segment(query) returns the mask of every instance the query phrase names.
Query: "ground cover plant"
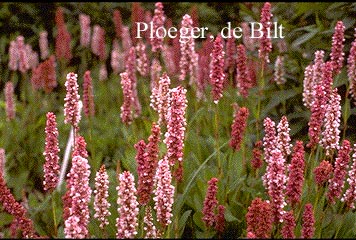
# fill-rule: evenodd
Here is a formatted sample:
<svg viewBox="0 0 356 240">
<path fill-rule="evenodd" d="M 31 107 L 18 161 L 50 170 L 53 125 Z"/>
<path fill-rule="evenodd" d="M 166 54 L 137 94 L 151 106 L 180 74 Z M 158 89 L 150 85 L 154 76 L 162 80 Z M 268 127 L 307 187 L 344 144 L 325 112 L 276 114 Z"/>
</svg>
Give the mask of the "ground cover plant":
<svg viewBox="0 0 356 240">
<path fill-rule="evenodd" d="M 352 3 L 279 3 L 275 2 L 223 3 L 108 2 L 104 3 L 0 3 L 0 90 L 0 237 L 5 238 L 355 238 L 356 164 L 355 120 L 356 108 L 356 48 L 355 21 L 356 5 Z M 189 34 L 194 28 L 201 33 L 197 38 Z M 162 38 L 149 32 L 163 34 L 167 30 L 166 37 Z"/>
</svg>

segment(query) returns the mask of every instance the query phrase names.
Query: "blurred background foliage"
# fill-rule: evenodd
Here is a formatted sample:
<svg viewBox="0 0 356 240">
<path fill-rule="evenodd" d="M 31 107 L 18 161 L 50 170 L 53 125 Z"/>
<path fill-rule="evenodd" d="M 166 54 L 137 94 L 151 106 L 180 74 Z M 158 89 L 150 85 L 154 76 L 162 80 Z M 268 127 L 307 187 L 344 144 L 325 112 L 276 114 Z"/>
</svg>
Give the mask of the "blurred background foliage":
<svg viewBox="0 0 356 240">
<path fill-rule="evenodd" d="M 278 39 L 273 39 L 273 51 L 270 56 L 271 62 L 265 75 L 267 80 L 271 80 L 275 58 L 282 53 L 285 57 L 286 77 L 287 81 L 282 87 L 272 83 L 266 86 L 261 118 L 269 117 L 278 122 L 282 115 L 287 115 L 290 125 L 293 144 L 297 139 L 308 142 L 308 124 L 310 113 L 303 105 L 302 98 L 304 68 L 313 61 L 315 50 L 324 50 L 327 61 L 331 48 L 331 39 L 337 21 L 342 20 L 345 26 L 345 57 L 347 57 L 354 34 L 356 10 L 356 3 L 342 2 L 296 2 L 290 3 L 272 2 L 273 20 L 284 26 L 286 51 L 281 52 L 277 50 Z M 69 134 L 69 126 L 63 124 L 64 85 L 65 75 L 58 73 L 57 78 L 59 85 L 55 91 L 49 94 L 41 92 L 30 93 L 25 102 L 18 86 L 17 89 L 16 121 L 6 122 L 4 96 L 0 95 L 0 147 L 5 149 L 7 160 L 6 166 L 8 185 L 17 199 L 27 199 L 32 219 L 36 222 L 35 228 L 41 235 L 53 236 L 53 228 L 48 198 L 42 191 L 45 114 L 49 111 L 56 112 L 59 134 L 59 140 L 62 159 Z M 105 83 L 93 80 L 97 113 L 92 124 L 84 117 L 80 125 L 81 133 L 87 141 L 87 148 L 90 154 L 89 161 L 92 170 L 91 181 L 101 164 L 105 164 L 108 170 L 111 182 L 110 191 L 111 213 L 108 235 L 115 236 L 116 202 L 116 168 L 119 161 L 120 167 L 131 171 L 137 178 L 134 145 L 141 139 L 148 139 L 152 122 L 157 118 L 156 114 L 149 106 L 149 92 L 147 79 L 140 79 L 138 84 L 143 113 L 131 126 L 122 125 L 120 117 L 120 108 L 122 101 L 122 94 L 119 76 L 112 73 L 108 63 L 109 78 Z M 9 42 L 22 34 L 35 51 L 39 51 L 38 41 L 40 31 L 47 30 L 50 51 L 53 55 L 56 31 L 54 18 L 57 7 L 63 7 L 67 28 L 72 36 L 72 53 L 79 53 L 80 27 L 78 21 L 79 13 L 85 13 L 91 17 L 91 26 L 98 24 L 106 30 L 107 50 L 111 50 L 111 45 L 115 35 L 112 19 L 113 11 L 118 8 L 121 12 L 124 25 L 131 26 L 132 2 L 71 2 L 31 3 L 1 2 L 0 10 L 0 90 L 10 78 L 17 85 L 23 80 L 21 74 L 11 73 L 8 68 L 8 54 Z M 215 108 L 209 103 L 196 102 L 194 91 L 188 91 L 188 108 L 187 117 L 188 125 L 185 143 L 185 164 L 184 181 L 179 189 L 174 212 L 178 219 L 180 236 L 205 238 L 214 236 L 214 232 L 208 232 L 201 219 L 201 213 L 208 180 L 218 174 L 214 161 L 215 141 L 213 130 Z M 256 88 L 251 90 L 249 99 L 245 101 L 236 97 L 236 89 L 228 89 L 219 104 L 219 142 L 221 158 L 226 160 L 223 165 L 227 170 L 224 180 L 218 183 L 221 196 L 227 196 L 229 204 L 226 211 L 227 230 L 223 237 L 230 238 L 246 235 L 245 215 L 251 200 L 257 196 L 265 197 L 265 191 L 261 183 L 261 178 L 249 177 L 249 171 L 242 168 L 241 159 L 248 161 L 251 157 L 251 150 L 256 138 L 253 125 L 254 121 L 251 113 L 245 139 L 246 151 L 234 153 L 226 144 L 230 136 L 230 129 L 233 118 L 231 103 L 236 102 L 241 106 L 252 106 L 256 100 Z M 173 20 L 173 25 L 178 27 L 183 15 L 190 12 L 193 6 L 197 7 L 200 27 L 209 27 L 209 32 L 215 34 L 232 21 L 233 28 L 243 22 L 259 21 L 262 2 L 239 3 L 223 2 L 163 2 L 165 14 Z M 334 86 L 338 87 L 344 110 L 345 94 L 348 85 L 346 67 L 334 80 Z M 349 122 L 345 137 L 355 142 L 356 120 L 356 108 L 352 104 L 350 116 L 342 116 Z M 336 225 L 330 227 L 330 222 L 335 221 L 339 224 L 346 219 L 326 215 L 323 223 L 328 230 L 323 233 L 325 238 L 334 236 Z M 345 225 L 339 233 L 346 237 L 354 237 L 356 228 Z M 66 70 L 77 72 L 81 63 L 79 57 L 74 57 Z M 103 237 L 96 221 L 91 221 L 90 226 L 93 237 Z M 0 212 L 0 232 L 11 220 L 11 216 Z M 154 2 L 144 2 L 140 5 L 153 13 Z M 94 65 L 91 70 L 93 79 L 97 79 L 100 65 Z M 347 218 L 351 225 L 356 217 L 350 213 Z M 304 203 L 313 200 L 313 196 L 304 195 Z M 63 227 L 60 228 L 58 237 L 63 237 Z M 61 206 L 61 198 L 57 196 L 57 206 Z M 79 85 L 82 85 L 83 76 L 79 75 Z M 61 214 L 59 210 L 57 223 L 61 221 Z M 199 49 L 201 39 L 197 39 Z M 236 43 L 241 43 L 241 39 L 237 39 Z"/>
</svg>

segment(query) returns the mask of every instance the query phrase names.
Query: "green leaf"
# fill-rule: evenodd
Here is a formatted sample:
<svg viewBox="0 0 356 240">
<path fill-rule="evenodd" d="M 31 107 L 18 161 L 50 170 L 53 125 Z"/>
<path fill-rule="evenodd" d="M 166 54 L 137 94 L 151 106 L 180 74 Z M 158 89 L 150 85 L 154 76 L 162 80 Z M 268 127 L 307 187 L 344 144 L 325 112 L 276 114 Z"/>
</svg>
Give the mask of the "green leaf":
<svg viewBox="0 0 356 240">
<path fill-rule="evenodd" d="M 229 207 L 226 207 L 225 209 L 225 213 L 224 215 L 227 222 L 232 222 L 236 221 L 241 222 L 241 220 L 240 220 L 234 216 L 233 215 L 230 210 Z"/>
<path fill-rule="evenodd" d="M 194 213 L 193 218 L 194 223 L 201 229 L 204 230 L 206 229 L 204 222 L 202 220 L 203 215 L 201 211 L 198 211 Z"/>
<path fill-rule="evenodd" d="M 275 92 L 267 105 L 263 108 L 262 115 L 263 116 L 267 115 L 271 110 L 284 101 L 295 96 L 299 93 L 293 89 L 288 89 L 290 90 L 285 90 L 277 91 Z"/>
<path fill-rule="evenodd" d="M 0 228 L 11 223 L 13 219 L 13 216 L 12 215 L 5 212 L 0 212 Z"/>
<path fill-rule="evenodd" d="M 188 210 L 186 211 L 182 214 L 182 215 L 179 220 L 179 236 L 181 236 L 184 231 L 186 224 L 186 222 L 192 211 L 193 210 Z"/>
<path fill-rule="evenodd" d="M 310 40 L 318 33 L 318 29 L 316 29 L 312 31 L 302 35 L 303 36 L 298 37 L 297 39 L 293 41 L 292 46 L 293 48 L 297 48 L 304 43 Z"/>
</svg>

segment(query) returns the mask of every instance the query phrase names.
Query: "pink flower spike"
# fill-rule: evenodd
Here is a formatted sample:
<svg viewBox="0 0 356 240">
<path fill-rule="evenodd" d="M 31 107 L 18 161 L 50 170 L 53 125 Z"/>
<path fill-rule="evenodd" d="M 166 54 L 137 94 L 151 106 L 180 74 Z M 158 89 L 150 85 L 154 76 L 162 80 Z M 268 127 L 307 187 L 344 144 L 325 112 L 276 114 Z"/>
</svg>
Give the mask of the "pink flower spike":
<svg viewBox="0 0 356 240">
<path fill-rule="evenodd" d="M 136 58 L 135 47 L 131 47 L 126 58 L 126 61 L 125 68 L 129 78 L 130 78 L 132 86 L 132 105 L 134 110 L 134 114 L 133 117 L 138 117 L 141 113 L 141 104 L 140 104 L 138 95 L 137 90 L 137 86 L 136 67 Z"/>
<path fill-rule="evenodd" d="M 30 69 L 29 58 L 30 57 L 27 50 L 26 52 L 26 49 L 25 40 L 23 36 L 19 35 L 16 39 L 18 50 L 19 62 L 18 69 L 21 73 L 25 73 Z"/>
<path fill-rule="evenodd" d="M 340 127 L 341 111 L 341 104 L 340 106 L 341 98 L 338 93 L 338 89 L 336 88 L 332 91 L 329 102 L 326 107 L 326 112 L 324 118 L 324 129 L 322 135 L 321 143 L 323 147 L 326 151 L 326 156 L 330 156 L 334 151 L 339 149 L 340 133 L 341 132 L 339 128 Z"/>
<path fill-rule="evenodd" d="M 150 97 L 151 102 L 150 105 L 158 114 L 159 116 L 158 124 L 162 124 L 167 122 L 166 116 L 167 116 L 168 109 L 169 105 L 169 98 L 170 90 L 169 88 L 171 81 L 168 75 L 167 75 L 165 71 L 159 79 L 158 84 L 156 84 L 152 90 L 152 93 Z"/>
<path fill-rule="evenodd" d="M 108 175 L 106 170 L 105 165 L 102 165 L 99 170 L 96 174 L 95 180 L 94 201 L 94 207 L 95 211 L 94 218 L 98 219 L 100 223 L 100 224 L 99 228 L 104 229 L 105 226 L 109 224 L 108 218 L 111 214 L 109 210 L 109 209 L 111 205 L 108 201 L 109 193 L 108 194 L 109 184 Z"/>
<path fill-rule="evenodd" d="M 129 27 L 125 26 L 123 26 L 122 31 L 122 46 L 125 53 L 126 55 L 132 46 L 132 42 L 129 30 Z"/>
<path fill-rule="evenodd" d="M 145 238 L 149 238 L 151 239 L 158 238 L 158 232 L 153 222 L 152 211 L 151 206 L 147 206 L 145 209 L 144 222 L 145 226 L 144 227 L 145 234 Z"/>
<path fill-rule="evenodd" d="M 40 47 L 41 59 L 44 60 L 49 56 L 48 41 L 47 37 L 48 35 L 47 31 L 42 31 L 41 33 L 40 31 L 39 47 Z"/>
<path fill-rule="evenodd" d="M 55 54 L 57 59 L 66 59 L 64 60 L 69 61 L 71 60 L 73 56 L 71 50 L 71 36 L 67 29 L 66 25 L 65 25 L 63 9 L 59 7 L 56 11 L 55 15 L 55 19 L 56 23 L 57 33 L 55 41 Z"/>
<path fill-rule="evenodd" d="M 314 53 L 315 57 L 314 56 L 313 74 L 313 85 L 316 85 L 321 83 L 323 79 L 324 69 L 325 64 L 324 59 L 325 52 L 323 50 L 319 50 Z"/>
<path fill-rule="evenodd" d="M 154 179 L 154 197 L 153 199 L 155 203 L 154 208 L 156 210 L 157 220 L 161 225 L 161 226 L 166 227 L 172 222 L 171 219 L 173 215 L 172 213 L 172 209 L 174 201 L 174 197 L 175 187 L 171 184 L 172 176 L 170 171 L 169 162 L 167 156 L 163 156 L 165 157 L 159 161 L 158 165 Z"/>
<path fill-rule="evenodd" d="M 324 183 L 328 182 L 328 181 L 330 178 L 333 171 L 333 167 L 329 161 L 323 160 L 313 171 L 316 184 L 320 187 L 322 187 Z"/>
<path fill-rule="evenodd" d="M 332 63 L 333 73 L 336 74 L 340 73 L 343 66 L 344 57 L 345 53 L 343 51 L 345 39 L 344 36 L 345 27 L 342 21 L 338 21 L 335 27 L 334 32 L 332 39 L 332 47 L 330 55 L 331 61 Z"/>
<path fill-rule="evenodd" d="M 149 72 L 149 60 L 146 53 L 146 46 L 142 41 L 138 41 L 137 45 L 136 46 L 136 52 L 137 56 L 136 61 L 136 65 L 137 69 L 141 76 L 147 76 Z"/>
<path fill-rule="evenodd" d="M 253 169 L 257 169 L 261 167 L 262 167 L 263 162 L 262 161 L 262 153 L 261 149 L 262 145 L 262 141 L 260 140 L 255 143 L 253 151 L 253 157 L 251 161 L 251 166 L 252 164 Z"/>
<path fill-rule="evenodd" d="M 113 20 L 115 28 L 115 35 L 117 39 L 121 40 L 122 36 L 122 29 L 123 27 L 122 22 L 122 18 L 120 10 L 116 9 L 115 9 L 113 13 Z"/>
<path fill-rule="evenodd" d="M 313 98 L 313 85 L 314 87 L 313 80 L 313 65 L 309 64 L 305 69 L 304 71 L 303 90 L 303 94 L 302 92 L 303 98 L 303 104 L 309 109 L 311 109 Z"/>
<path fill-rule="evenodd" d="M 308 239 L 313 238 L 315 229 L 314 225 L 315 223 L 313 208 L 312 204 L 309 203 L 305 205 L 303 214 L 302 219 L 302 231 L 301 238 Z"/>
<path fill-rule="evenodd" d="M 9 61 L 8 65 L 10 70 L 14 71 L 18 70 L 19 52 L 18 45 L 17 47 L 17 42 L 18 41 L 14 40 L 10 42 L 9 51 L 8 50 L 9 57 Z"/>
<path fill-rule="evenodd" d="M 77 81 L 77 74 L 76 74 L 72 72 L 67 74 L 67 79 L 65 83 L 66 91 L 66 96 L 64 99 L 65 102 L 64 107 L 64 117 L 65 115 L 64 123 L 70 123 L 72 126 L 77 127 L 81 119 L 80 111 L 79 106 L 80 95 L 78 93 L 78 89 L 79 87 Z"/>
<path fill-rule="evenodd" d="M 354 153 L 352 156 L 352 164 L 351 168 L 348 173 L 348 176 L 347 181 L 349 186 L 348 188 L 341 199 L 341 201 L 346 203 L 349 208 L 354 209 L 355 209 L 356 195 L 356 153 L 355 151 L 356 147 L 356 143 L 354 146 Z"/>
<path fill-rule="evenodd" d="M 68 174 L 68 178 L 70 179 L 69 197 L 71 198 L 71 205 L 68 210 L 69 215 L 67 219 L 65 219 L 64 233 L 66 238 L 87 238 L 89 235 L 88 226 L 90 218 L 89 213 L 89 205 L 92 191 L 89 185 L 90 167 L 87 159 L 80 156 L 74 156 L 72 159 L 72 166 Z"/>
<path fill-rule="evenodd" d="M 211 95 L 212 93 L 214 103 L 216 104 L 220 101 L 219 100 L 223 95 L 223 88 L 225 79 L 224 66 L 224 59 L 225 53 L 223 50 L 223 40 L 222 38 L 219 34 L 215 39 L 213 49 L 211 55 L 211 65 L 209 77 L 212 88 Z"/>
<path fill-rule="evenodd" d="M 131 124 L 133 119 L 131 106 L 132 106 L 133 97 L 132 88 L 132 81 L 129 77 L 127 72 L 124 72 L 120 74 L 121 80 L 121 85 L 123 93 L 123 103 L 121 107 L 121 112 L 120 116 L 123 123 L 127 124 Z"/>
<path fill-rule="evenodd" d="M 95 114 L 94 98 L 92 82 L 91 73 L 89 70 L 87 70 L 84 75 L 83 88 L 83 105 L 84 113 L 87 117 L 92 116 L 96 115 Z"/>
<path fill-rule="evenodd" d="M 273 149 L 277 148 L 277 140 L 276 133 L 275 122 L 273 121 L 268 117 L 264 119 L 264 130 L 265 134 L 263 138 L 263 143 L 264 159 L 267 164 L 267 166 L 266 173 L 268 170 L 269 163 L 272 161 L 272 153 Z M 268 188 L 268 181 L 263 176 L 263 183 L 266 188 Z"/>
<path fill-rule="evenodd" d="M 286 81 L 285 75 L 284 60 L 284 56 L 280 55 L 279 55 L 276 60 L 275 62 L 274 71 L 274 76 L 273 80 L 279 85 L 284 84 Z"/>
<path fill-rule="evenodd" d="M 117 186 L 118 196 L 117 200 L 119 217 L 116 220 L 116 227 L 117 229 L 116 238 L 133 238 L 137 235 L 138 219 L 138 215 L 139 211 L 137 199 L 136 195 L 137 191 L 135 187 L 135 182 L 134 177 L 129 171 L 125 171 L 119 175 L 119 186 Z"/>
<path fill-rule="evenodd" d="M 269 201 L 265 201 L 260 198 L 256 197 L 258 198 L 253 199 L 248 209 L 246 216 L 247 231 L 249 236 L 249 238 L 270 238 L 271 234 L 273 221 L 272 210 Z"/>
<path fill-rule="evenodd" d="M 58 155 L 60 151 L 59 147 L 58 138 L 58 132 L 56 120 L 56 115 L 52 112 L 48 112 L 46 115 L 47 120 L 46 121 L 46 126 L 45 131 L 46 135 L 45 146 L 45 150 L 43 154 L 45 157 L 45 163 L 43 167 L 44 173 L 44 179 L 43 183 L 44 187 L 44 190 L 49 192 L 55 189 L 59 180 L 60 167 L 59 164 L 59 157 Z"/>
<path fill-rule="evenodd" d="M 301 201 L 304 180 L 305 162 L 303 142 L 301 141 L 297 141 L 294 147 L 291 162 L 289 166 L 289 173 L 287 185 L 286 190 L 287 202 L 294 206 Z"/>
<path fill-rule="evenodd" d="M 195 40 L 190 34 L 193 28 L 193 21 L 191 17 L 187 14 L 185 14 L 182 19 L 181 24 L 180 32 L 183 33 L 179 35 L 180 51 L 180 59 L 179 63 L 180 71 L 179 80 L 182 81 L 185 79 L 189 70 L 190 79 L 189 80 L 189 86 L 196 82 L 197 75 L 198 55 L 195 50 Z"/>
<path fill-rule="evenodd" d="M 252 81 L 249 74 L 249 70 L 247 62 L 247 58 L 245 46 L 241 44 L 240 43 L 237 47 L 237 53 L 236 68 L 237 66 L 236 80 L 239 93 L 239 94 L 245 98 L 248 96 L 248 92 L 251 87 L 253 87 Z"/>
<path fill-rule="evenodd" d="M 204 204 L 202 212 L 203 212 L 203 217 L 202 219 L 207 227 L 210 228 L 214 226 L 215 226 L 215 220 L 216 222 L 215 215 L 215 210 L 218 204 L 217 195 L 218 188 L 217 184 L 218 180 L 217 178 L 213 178 L 208 181 L 208 188 L 205 197 Z"/>
<path fill-rule="evenodd" d="M 153 38 L 150 38 L 150 40 L 152 47 L 152 52 L 157 52 L 161 51 L 163 45 L 163 41 L 164 39 L 159 37 L 159 36 L 163 36 L 162 32 L 161 32 L 162 27 L 164 27 L 164 22 L 165 24 L 166 17 L 163 10 L 163 6 L 162 2 L 156 2 L 155 5 L 154 15 L 152 19 L 153 28 L 153 32 L 158 33 L 158 36 L 155 34 Z M 159 29 L 159 27 L 161 31 L 157 31 Z"/>
<path fill-rule="evenodd" d="M 6 164 L 5 150 L 2 148 L 0 148 L 0 175 L 5 176 L 5 162 Z"/>
<path fill-rule="evenodd" d="M 225 228 L 225 217 L 224 215 L 225 211 L 225 207 L 223 205 L 219 205 L 217 208 L 218 214 L 217 212 L 215 223 L 215 229 L 218 233 L 222 234 L 224 232 Z"/>
<path fill-rule="evenodd" d="M 167 121 L 167 130 L 164 141 L 167 147 L 167 157 L 169 161 L 171 166 L 175 165 L 178 161 L 182 163 L 183 159 L 184 138 L 187 124 L 185 114 L 187 106 L 186 89 L 179 85 L 178 87 L 171 89 L 169 95 L 170 95 L 169 100 L 170 105 L 169 105 L 166 117 Z M 177 180 L 182 180 L 182 174 L 177 176 Z"/>
<path fill-rule="evenodd" d="M 72 153 L 72 157 L 76 156 L 80 156 L 84 158 L 88 158 L 88 153 L 86 149 L 86 145 L 87 145 L 85 140 L 84 137 L 77 134 L 77 136 L 75 138 L 75 144 L 74 149 Z"/>
<path fill-rule="evenodd" d="M 229 144 L 233 149 L 235 151 L 241 150 L 240 149 L 242 142 L 243 144 L 243 139 L 244 135 L 247 125 L 247 121 L 249 114 L 249 109 L 245 107 L 240 107 L 242 108 L 235 109 L 235 111 L 233 123 L 231 126 L 231 138 Z"/>
<path fill-rule="evenodd" d="M 12 82 L 11 81 L 7 81 L 9 82 L 6 82 L 4 91 L 5 99 L 6 120 L 9 121 L 11 121 L 15 119 L 16 111 L 14 93 L 14 86 Z"/>
<path fill-rule="evenodd" d="M 89 47 L 90 45 L 91 29 L 90 22 L 91 24 L 90 16 L 86 15 L 87 14 L 80 13 L 79 15 L 80 33 L 80 45 L 84 47 Z"/>
<path fill-rule="evenodd" d="M 103 81 L 107 79 L 108 77 L 108 75 L 106 65 L 107 64 L 103 63 L 100 65 L 99 74 L 99 81 Z"/>
<path fill-rule="evenodd" d="M 293 214 L 293 210 L 286 212 L 286 214 L 284 216 L 284 222 L 282 230 L 281 230 L 283 238 L 286 239 L 294 239 L 295 237 L 295 230 L 296 224 L 295 219 Z"/>
<path fill-rule="evenodd" d="M 105 31 L 101 26 L 96 24 L 93 28 L 93 32 L 91 44 L 91 49 L 94 54 L 99 57 L 100 61 L 104 61 L 106 58 L 106 52 L 105 35 Z"/>
<path fill-rule="evenodd" d="M 315 95 L 314 100 L 311 109 L 311 114 L 310 119 L 308 123 L 309 129 L 308 128 L 308 133 L 310 141 L 307 145 L 307 147 L 313 148 L 314 147 L 318 144 L 320 140 L 320 136 L 322 129 L 323 120 L 325 112 L 325 105 L 326 103 L 324 86 L 320 84 L 319 84 L 314 87 Z"/>
<path fill-rule="evenodd" d="M 135 158 L 137 163 L 138 183 L 138 195 L 140 205 L 144 205 L 150 200 L 151 188 L 153 180 L 149 177 L 147 172 L 151 172 L 150 166 L 148 160 L 148 156 L 146 152 L 146 144 L 144 140 L 140 140 L 139 142 L 134 145 L 135 148 L 137 152 Z"/>
<path fill-rule="evenodd" d="M 340 148 L 338 152 L 338 155 L 335 161 L 335 165 L 333 174 L 333 178 L 329 180 L 329 186 L 327 195 L 329 203 L 335 203 L 335 199 L 341 197 L 342 192 L 345 182 L 345 178 L 347 174 L 348 165 L 350 160 L 350 156 L 349 155 L 351 151 L 350 142 L 347 140 L 343 140 L 342 146 Z"/>
<path fill-rule="evenodd" d="M 118 73 L 123 71 L 124 69 L 125 54 L 119 46 L 117 39 L 114 39 L 111 53 L 111 57 L 110 61 L 111 67 L 114 73 L 114 74 L 118 74 Z"/>
<path fill-rule="evenodd" d="M 264 178 L 268 183 L 268 194 L 271 200 L 272 215 L 274 216 L 274 223 L 283 222 L 283 215 L 285 214 L 284 207 L 287 205 L 285 201 L 285 188 L 286 188 L 285 184 L 287 179 L 286 172 L 285 160 L 280 150 L 277 148 L 272 151 L 271 156 L 271 160 L 265 173 Z"/>
<path fill-rule="evenodd" d="M 262 31 L 263 33 L 261 38 L 260 39 L 259 58 L 266 63 L 270 62 L 269 58 L 269 54 L 272 50 L 272 45 L 271 38 L 268 38 L 268 30 L 269 32 L 272 25 L 271 19 L 273 15 L 272 16 L 271 9 L 271 4 L 268 2 L 266 2 L 263 7 L 261 11 L 260 23 L 262 24 Z"/>
<path fill-rule="evenodd" d="M 354 30 L 354 39 L 352 43 L 351 42 L 351 47 L 348 58 L 347 59 L 347 72 L 349 84 L 349 92 L 353 102 L 356 103 L 356 27 Z"/>
<path fill-rule="evenodd" d="M 236 39 L 233 37 L 231 37 L 227 39 L 226 44 L 226 54 L 225 69 L 229 74 L 233 73 L 235 69 L 236 63 Z M 231 33 L 232 35 L 232 31 L 231 29 Z"/>
<path fill-rule="evenodd" d="M 281 120 L 280 121 L 277 126 L 277 137 L 276 141 L 279 148 L 283 154 L 283 155 L 286 160 L 289 154 L 290 156 L 292 144 L 291 143 L 290 144 L 291 140 L 289 132 L 290 132 L 289 124 L 288 120 L 286 116 L 282 116 Z"/>
<path fill-rule="evenodd" d="M 15 197 L 13 195 L 10 190 L 7 186 L 3 175 L 0 172 L 0 203 L 2 206 L 3 211 L 13 216 L 14 220 L 15 222 L 16 220 L 16 229 L 21 231 L 22 235 L 22 238 L 37 238 L 38 236 L 35 231 L 33 221 L 29 218 L 27 216 L 28 214 L 26 208 L 23 207 L 23 205 L 16 201 Z"/>
</svg>

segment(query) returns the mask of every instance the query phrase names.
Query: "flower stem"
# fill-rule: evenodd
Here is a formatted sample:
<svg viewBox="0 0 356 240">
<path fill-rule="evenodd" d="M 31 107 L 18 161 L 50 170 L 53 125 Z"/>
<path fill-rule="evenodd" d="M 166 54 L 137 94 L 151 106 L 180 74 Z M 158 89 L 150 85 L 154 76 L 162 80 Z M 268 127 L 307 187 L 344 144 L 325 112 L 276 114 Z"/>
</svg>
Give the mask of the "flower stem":
<svg viewBox="0 0 356 240">
<path fill-rule="evenodd" d="M 218 167 L 218 171 L 219 179 L 221 179 L 222 170 L 221 167 L 221 162 L 219 150 L 219 136 L 218 121 L 219 123 L 218 116 L 218 104 L 216 104 L 215 107 L 215 117 L 214 121 L 215 125 L 215 140 L 217 152 L 216 154 L 217 154 Z"/>
<path fill-rule="evenodd" d="M 349 90 L 347 90 L 345 94 L 345 108 L 343 112 L 343 139 L 345 139 L 345 137 L 347 126 L 348 117 L 350 109 L 350 100 L 347 98 Z"/>
<path fill-rule="evenodd" d="M 262 99 L 263 91 L 265 85 L 264 78 L 264 68 L 265 63 L 263 60 L 261 63 L 261 66 L 259 80 L 258 100 L 257 111 L 256 131 L 257 139 L 261 138 L 260 137 L 260 133 L 261 115 L 261 103 Z"/>
<path fill-rule="evenodd" d="M 54 229 L 54 235 L 56 238 L 58 234 L 57 229 L 56 213 L 56 208 L 54 196 L 55 192 L 52 192 L 52 211 L 53 215 Z"/>
<path fill-rule="evenodd" d="M 92 164 L 96 162 L 95 159 L 95 144 L 93 143 L 92 132 L 93 127 L 92 118 L 94 116 L 90 116 L 88 117 L 89 121 L 89 129 L 90 127 L 89 134 L 89 138 L 91 145 L 91 158 L 92 162 L 91 166 L 95 166 Z"/>
</svg>

